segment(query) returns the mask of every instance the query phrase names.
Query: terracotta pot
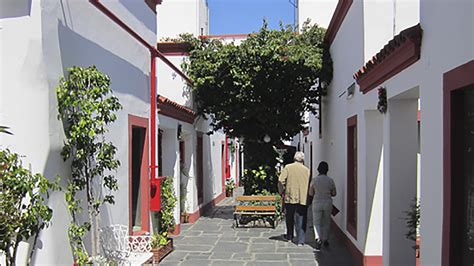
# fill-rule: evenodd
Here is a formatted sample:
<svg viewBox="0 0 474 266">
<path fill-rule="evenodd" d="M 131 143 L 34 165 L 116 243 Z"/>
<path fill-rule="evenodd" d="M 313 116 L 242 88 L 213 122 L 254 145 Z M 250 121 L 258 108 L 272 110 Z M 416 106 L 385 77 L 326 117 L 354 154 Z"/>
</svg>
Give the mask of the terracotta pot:
<svg viewBox="0 0 474 266">
<path fill-rule="evenodd" d="M 153 253 L 153 257 L 146 263 L 158 263 L 165 257 L 170 253 L 173 251 L 173 239 L 171 238 L 169 238 L 167 244 L 163 246 L 161 246 L 157 248 L 152 248 L 151 252 Z"/>
<path fill-rule="evenodd" d="M 232 197 L 233 195 L 233 191 L 227 191 L 226 189 L 226 197 Z"/>
</svg>

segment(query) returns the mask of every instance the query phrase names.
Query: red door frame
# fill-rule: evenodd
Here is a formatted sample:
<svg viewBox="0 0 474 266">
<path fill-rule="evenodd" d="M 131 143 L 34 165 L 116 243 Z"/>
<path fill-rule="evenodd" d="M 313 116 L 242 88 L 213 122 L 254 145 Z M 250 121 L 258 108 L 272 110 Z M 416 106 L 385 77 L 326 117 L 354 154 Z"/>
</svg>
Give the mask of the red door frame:
<svg viewBox="0 0 474 266">
<path fill-rule="evenodd" d="M 197 136 L 196 154 L 196 158 L 197 182 L 197 188 L 198 204 L 204 203 L 203 202 L 203 191 L 204 182 L 203 165 L 203 133 L 198 131 Z"/>
<path fill-rule="evenodd" d="M 225 192 L 225 188 L 226 172 L 226 164 L 227 166 L 226 159 L 226 148 L 225 143 L 226 142 L 222 141 L 221 146 L 221 165 L 222 183 L 222 192 Z"/>
<path fill-rule="evenodd" d="M 138 234 L 142 234 L 150 231 L 149 224 L 150 202 L 149 163 L 149 146 L 148 119 L 128 114 L 128 132 L 129 142 L 128 146 L 129 168 L 128 170 L 129 174 L 129 233 L 134 235 Z M 133 232 L 132 223 L 132 213 L 131 209 L 132 205 L 132 153 L 132 136 L 133 128 L 141 128 L 145 129 L 144 146 L 143 145 L 141 168 L 140 174 L 141 205 L 141 214 L 142 230 L 139 232 Z"/>
<path fill-rule="evenodd" d="M 453 169 L 452 165 L 453 161 L 452 159 L 453 149 L 457 146 L 455 142 L 458 138 L 452 138 L 452 134 L 454 119 L 459 119 L 453 111 L 452 107 L 457 107 L 451 105 L 453 98 L 453 92 L 467 87 L 474 84 L 474 59 L 443 74 L 443 163 L 443 217 L 442 250 L 442 266 L 456 265 L 452 264 L 457 257 L 455 252 L 460 239 L 459 233 L 452 233 L 458 227 L 453 224 L 452 218 L 458 217 L 461 211 L 460 207 L 452 203 L 452 188 L 456 186 L 457 182 L 462 182 L 462 180 L 453 178 Z"/>
<path fill-rule="evenodd" d="M 347 119 L 347 206 L 346 227 L 349 233 L 357 240 L 357 172 L 357 153 L 358 149 L 357 144 L 357 114 Z M 355 222 L 352 225 L 352 219 Z"/>
</svg>

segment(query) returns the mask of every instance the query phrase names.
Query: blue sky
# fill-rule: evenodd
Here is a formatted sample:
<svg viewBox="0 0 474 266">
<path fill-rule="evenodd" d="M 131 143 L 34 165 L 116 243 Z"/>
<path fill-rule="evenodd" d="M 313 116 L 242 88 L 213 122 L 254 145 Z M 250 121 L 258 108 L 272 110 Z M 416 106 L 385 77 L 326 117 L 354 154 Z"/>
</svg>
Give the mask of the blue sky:
<svg viewBox="0 0 474 266">
<path fill-rule="evenodd" d="M 293 24 L 294 18 L 294 9 L 288 0 L 208 0 L 210 20 L 210 34 L 214 35 L 223 34 L 234 34 L 249 33 L 257 31 L 261 28 L 264 18 L 266 18 L 269 24 L 270 28 L 277 29 L 279 28 L 279 21 L 281 21 L 285 24 Z M 290 0 L 293 2 L 296 0 Z"/>
</svg>

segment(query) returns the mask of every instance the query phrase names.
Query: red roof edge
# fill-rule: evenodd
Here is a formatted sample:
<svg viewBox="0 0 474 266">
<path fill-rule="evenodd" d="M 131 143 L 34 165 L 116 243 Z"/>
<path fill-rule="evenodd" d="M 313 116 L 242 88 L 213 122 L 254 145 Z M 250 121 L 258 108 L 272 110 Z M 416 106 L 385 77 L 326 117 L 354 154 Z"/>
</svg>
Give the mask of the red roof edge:
<svg viewBox="0 0 474 266">
<path fill-rule="evenodd" d="M 353 75 L 360 87 L 360 89 L 364 94 L 400 72 L 414 63 L 419 60 L 421 50 L 422 30 L 420 24 L 418 24 L 402 31 L 385 45 L 379 52 Z"/>
<path fill-rule="evenodd" d="M 157 99 L 158 111 L 159 114 L 166 116 L 185 122 L 192 124 L 197 116 L 197 113 L 189 108 L 179 104 L 178 103 L 167 98 L 163 96 L 159 95 Z"/>
<path fill-rule="evenodd" d="M 151 10 L 155 13 L 156 13 L 156 5 L 158 5 L 162 3 L 162 0 L 144 0 L 145 2 Z"/>
<path fill-rule="evenodd" d="M 331 45 L 336 36 L 336 35 L 350 8 L 353 2 L 353 0 L 339 0 L 339 1 L 334 12 L 327 30 L 325 35 L 324 40 Z"/>
</svg>

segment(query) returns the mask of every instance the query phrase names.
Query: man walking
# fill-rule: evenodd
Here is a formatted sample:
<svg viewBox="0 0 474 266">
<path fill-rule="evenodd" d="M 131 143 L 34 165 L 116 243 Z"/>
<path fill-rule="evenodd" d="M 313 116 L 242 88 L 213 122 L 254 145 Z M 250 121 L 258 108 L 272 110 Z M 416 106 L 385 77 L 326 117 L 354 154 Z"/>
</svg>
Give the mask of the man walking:
<svg viewBox="0 0 474 266">
<path fill-rule="evenodd" d="M 301 152 L 296 152 L 294 156 L 294 162 L 285 166 L 280 175 L 279 180 L 279 187 L 280 193 L 284 192 L 284 196 L 286 215 L 286 220 L 287 232 L 285 238 L 289 241 L 291 241 L 294 235 L 294 229 L 296 229 L 296 242 L 298 246 L 303 246 L 305 241 L 305 234 L 306 228 L 303 227 L 303 219 L 307 210 L 306 206 L 307 202 L 309 178 L 310 172 L 308 168 L 304 164 L 304 154 Z"/>
<path fill-rule="evenodd" d="M 332 197 L 336 196 L 336 188 L 333 179 L 327 175 L 328 169 L 328 164 L 322 160 L 318 167 L 319 176 L 313 178 L 310 185 L 309 194 L 314 196 L 312 206 L 313 218 L 314 232 L 316 240 L 316 250 L 320 250 L 322 244 L 328 247 L 329 243 L 328 241 L 330 226 L 330 217 L 332 209 Z"/>
</svg>

